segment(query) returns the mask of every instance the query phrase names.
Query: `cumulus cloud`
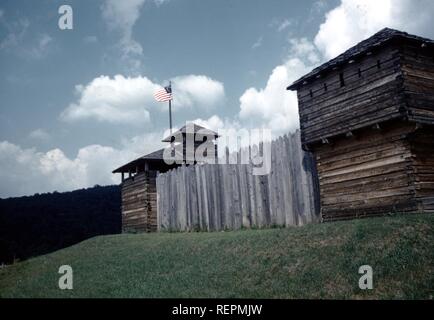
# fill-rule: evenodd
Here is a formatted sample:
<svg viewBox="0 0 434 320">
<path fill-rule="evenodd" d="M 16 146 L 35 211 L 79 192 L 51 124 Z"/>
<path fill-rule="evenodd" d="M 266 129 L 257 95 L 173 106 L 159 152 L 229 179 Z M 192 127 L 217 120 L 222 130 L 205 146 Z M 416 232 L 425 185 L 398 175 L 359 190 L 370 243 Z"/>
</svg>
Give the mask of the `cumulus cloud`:
<svg viewBox="0 0 434 320">
<path fill-rule="evenodd" d="M 315 20 L 326 12 L 327 9 L 330 4 L 327 0 L 318 0 L 316 1 L 315 1 L 310 9 L 310 11 L 308 17 L 306 21 L 310 23 L 311 23 Z"/>
<path fill-rule="evenodd" d="M 160 89 L 161 85 L 155 83 L 143 76 L 131 77 L 125 77 L 121 75 L 117 75 L 112 78 L 105 76 L 99 76 L 86 85 L 76 85 L 76 92 L 79 97 L 77 102 L 71 103 L 60 115 L 61 119 L 69 122 L 87 119 L 94 119 L 98 121 L 119 124 L 141 124 L 150 121 L 150 109 L 157 110 L 164 110 L 164 108 L 158 107 L 153 95 L 156 90 Z M 185 108 L 210 108 L 223 101 L 225 95 L 223 84 L 204 75 L 188 75 L 173 78 L 174 110 Z"/>
<path fill-rule="evenodd" d="M 0 173 L 1 182 L 0 193 L 1 197 L 32 194 L 36 192 L 60 191 L 71 190 L 89 186 L 98 183 L 105 184 L 115 182 L 108 174 L 113 168 L 115 160 L 121 156 L 119 152 L 110 147 L 104 147 L 96 145 L 90 146 L 80 149 L 75 159 L 70 159 L 59 149 L 54 149 L 45 153 L 39 152 L 34 149 L 25 149 L 6 141 L 0 142 L 0 162 L 3 169 Z"/>
<path fill-rule="evenodd" d="M 428 37 L 434 37 L 434 27 L 432 21 L 432 17 L 434 13 L 434 3 L 430 0 L 419 0 L 417 7 L 413 0 L 341 0 L 340 4 L 325 15 L 325 21 L 320 26 L 316 35 L 312 41 L 306 38 L 294 38 L 289 40 L 290 46 L 288 59 L 282 64 L 274 68 L 270 75 L 266 84 L 262 89 L 250 88 L 245 91 L 240 98 L 240 107 L 239 116 L 244 125 L 252 124 L 265 126 L 272 129 L 274 134 L 281 134 L 298 128 L 298 105 L 295 93 L 285 91 L 287 86 L 321 63 L 338 55 L 350 47 L 374 34 L 384 27 L 390 27 Z M 324 1 L 317 1 L 315 6 L 318 10 L 322 10 L 326 7 Z M 278 26 L 278 20 L 274 20 L 273 25 Z"/>
<path fill-rule="evenodd" d="M 299 125 L 299 120 L 296 93 L 285 91 L 285 86 L 294 81 L 305 73 L 310 70 L 300 58 L 291 58 L 284 64 L 276 67 L 272 72 L 264 88 L 259 89 L 253 88 L 247 89 L 240 98 L 240 108 L 239 117 L 245 123 L 250 123 L 250 126 L 264 126 L 272 130 L 275 135 L 282 134 L 296 129 Z"/>
<path fill-rule="evenodd" d="M 243 127 L 248 128 L 260 127 L 270 129 L 274 137 L 296 130 L 299 126 L 298 102 L 297 101 L 296 93 L 288 91 L 285 88 L 291 83 L 308 72 L 319 63 L 321 62 L 321 55 L 314 43 L 306 38 L 290 38 L 289 43 L 290 47 L 287 59 L 282 64 L 275 67 L 271 73 L 264 87 L 259 89 L 253 87 L 246 89 L 239 99 L 240 103 L 240 108 L 238 116 Z M 280 27 L 282 31 L 292 23 L 286 20 L 283 21 L 273 20 L 273 26 Z"/>
<path fill-rule="evenodd" d="M 65 191 L 88 187 L 97 184 L 104 185 L 120 183 L 120 177 L 111 173 L 115 168 L 144 154 L 154 151 L 164 145 L 160 142 L 163 136 L 160 132 L 145 134 L 128 139 L 124 139 L 118 148 L 109 146 L 91 145 L 80 148 L 74 157 L 68 157 L 61 149 L 57 148 L 42 153 L 34 148 L 25 148 L 7 141 L 0 142 L 0 179 L 0 197 L 28 195 L 39 193 L 56 191 Z"/>
<path fill-rule="evenodd" d="M 340 4 L 326 14 L 324 22 L 313 40 L 303 38 L 290 40 L 291 47 L 288 58 L 275 68 L 262 88 L 249 88 L 241 95 L 238 120 L 221 119 L 217 114 L 207 119 L 200 118 L 193 121 L 213 130 L 264 126 L 273 130 L 275 136 L 295 129 L 299 126 L 296 93 L 286 91 L 285 87 L 326 59 L 332 58 L 351 46 L 364 39 L 386 26 L 429 37 L 434 37 L 432 18 L 434 11 L 434 3 L 430 0 L 420 0 L 416 6 L 412 0 L 341 0 Z M 90 186 L 94 184 L 109 184 L 119 182 L 119 178 L 109 173 L 115 168 L 145 153 L 153 151 L 162 146 L 160 141 L 164 134 L 149 133 L 123 140 L 119 147 L 92 145 L 81 148 L 74 157 L 68 157 L 60 148 L 41 153 L 33 148 L 27 149 L 6 141 L 0 142 L 0 180 L 0 196 L 18 195 L 57 190 L 61 191 Z M 96 78 L 86 85 L 77 86 L 78 100 L 67 107 L 60 117 L 67 121 L 90 119 L 114 123 L 133 123 L 149 121 L 149 108 L 154 101 L 152 95 L 159 85 L 144 77 L 130 78 L 118 75 L 113 78 L 103 76 Z M 196 107 L 209 108 L 223 102 L 225 95 L 223 84 L 206 76 L 188 75 L 172 78 L 175 95 L 174 108 Z M 105 17 L 113 30 L 120 32 L 125 56 L 136 58 L 143 54 L 143 48 L 133 39 L 132 30 L 145 0 L 121 1 L 106 0 L 104 7 Z M 21 42 L 28 26 L 27 20 L 20 20 L 0 44 L 0 49 L 13 47 Z M 274 27 L 286 29 L 284 21 Z M 47 39 L 40 44 L 50 43 Z"/>
<path fill-rule="evenodd" d="M 206 128 L 217 132 L 220 129 L 224 129 L 225 127 L 225 123 L 218 115 L 214 115 L 206 119 L 197 118 L 191 122 L 195 122 L 194 123 Z"/>
<path fill-rule="evenodd" d="M 142 65 L 143 49 L 142 45 L 138 41 L 134 39 L 133 32 L 133 28 L 140 16 L 140 12 L 146 1 L 144 0 L 130 0 L 126 1 L 112 0 L 105 0 L 102 5 L 101 8 L 103 18 L 111 31 L 118 32 L 120 36 L 118 46 L 120 50 L 122 60 L 131 73 L 139 71 Z M 154 0 L 155 5 L 159 6 L 168 0 Z"/>
<path fill-rule="evenodd" d="M 230 153 L 237 152 L 241 149 L 247 150 L 248 146 L 258 146 L 261 142 L 270 141 L 273 137 L 272 130 L 267 131 L 268 128 L 253 127 L 249 128 L 237 120 L 226 118 L 222 119 L 218 115 L 214 115 L 206 119 L 199 118 L 192 121 L 193 122 L 204 127 L 212 130 L 218 133 L 219 137 L 216 141 L 219 158 L 223 158 L 226 153 L 227 148 Z"/>
<path fill-rule="evenodd" d="M 168 144 L 162 142 L 161 140 L 169 136 L 169 129 L 162 131 L 157 131 L 146 133 L 132 137 L 124 138 L 121 141 L 121 146 L 118 148 L 121 150 L 127 155 L 127 161 L 133 160 L 139 156 L 155 151 L 162 148 Z M 121 160 L 117 160 L 118 164 L 122 165 L 123 164 Z"/>
<path fill-rule="evenodd" d="M 196 107 L 208 109 L 214 107 L 220 103 L 223 103 L 225 98 L 225 92 L 223 83 L 203 75 L 186 75 L 172 78 L 174 99 L 174 106 L 175 110 L 181 108 L 198 106 Z"/>
<path fill-rule="evenodd" d="M 129 64 L 129 67 L 133 69 L 138 69 L 141 65 L 141 57 L 143 53 L 143 49 L 140 43 L 137 42 L 133 37 L 133 28 L 140 15 L 140 11 L 146 0 L 132 0 L 128 1 L 106 0 L 102 6 L 102 15 L 111 31 L 116 31 L 120 33 L 120 38 L 119 47 L 121 51 L 123 61 Z"/>
<path fill-rule="evenodd" d="M 38 128 L 29 133 L 29 138 L 36 140 L 42 141 L 46 141 L 50 139 L 51 137 L 44 129 Z"/>
<path fill-rule="evenodd" d="M 65 121 L 74 121 L 86 119 L 94 119 L 101 122 L 138 124 L 150 121 L 150 115 L 148 109 L 153 101 L 153 93 L 160 87 L 145 77 L 125 77 L 121 75 L 117 75 L 112 78 L 105 76 L 101 76 L 94 79 L 87 85 L 76 85 L 76 92 L 79 96 L 78 101 L 69 105 L 61 114 L 61 119 Z"/>
<path fill-rule="evenodd" d="M 430 37 L 434 37 L 434 28 L 432 22 L 432 18 L 434 11 L 434 2 L 430 0 L 421 0 L 416 3 L 412 0 L 341 0 L 340 5 L 327 13 L 325 21 L 320 27 L 315 39 L 315 44 L 323 53 L 326 59 L 333 58 L 352 46 L 370 36 L 384 27 L 394 28 L 424 36 Z"/>
<path fill-rule="evenodd" d="M 0 141 L 0 181 L 0 198 L 12 196 L 30 195 L 36 193 L 73 190 L 92 186 L 96 184 L 103 185 L 116 184 L 120 182 L 120 175 L 110 173 L 116 168 L 145 154 L 149 153 L 166 146 L 161 140 L 170 134 L 162 131 L 151 132 L 129 138 L 122 139 L 117 147 L 94 144 L 79 149 L 74 157 L 68 157 L 61 148 L 56 148 L 43 153 L 35 148 L 25 148 L 7 141 Z M 215 115 L 207 119 L 197 119 L 193 121 L 214 130 L 234 128 L 237 124 L 220 118 Z"/>
<path fill-rule="evenodd" d="M 321 60 L 320 54 L 314 44 L 306 38 L 300 38 L 302 39 L 294 38 L 289 40 L 291 47 L 290 52 L 290 56 L 293 57 L 302 57 L 308 61 L 311 65 L 314 65 L 320 62 Z"/>
</svg>

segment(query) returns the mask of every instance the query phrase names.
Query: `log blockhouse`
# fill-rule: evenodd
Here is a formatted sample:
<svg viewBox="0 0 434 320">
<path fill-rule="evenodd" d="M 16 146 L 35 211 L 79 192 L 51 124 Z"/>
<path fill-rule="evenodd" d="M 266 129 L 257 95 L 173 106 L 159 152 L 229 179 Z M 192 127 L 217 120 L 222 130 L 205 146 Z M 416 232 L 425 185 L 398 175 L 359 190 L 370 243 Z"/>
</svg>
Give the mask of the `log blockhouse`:
<svg viewBox="0 0 434 320">
<path fill-rule="evenodd" d="M 323 220 L 327 221 L 397 212 L 434 212 L 434 41 L 391 29 L 383 29 L 372 37 L 360 43 L 334 59 L 322 65 L 292 84 L 287 89 L 297 91 L 299 107 L 302 147 L 313 153 L 316 159 L 320 185 L 321 212 Z"/>
<path fill-rule="evenodd" d="M 122 228 L 123 232 L 152 232 L 157 231 L 158 226 L 157 215 L 157 200 L 156 179 L 158 174 L 173 169 L 182 165 L 196 164 L 195 155 L 187 154 L 187 140 L 194 141 L 194 151 L 204 141 L 211 141 L 215 144 L 215 140 L 218 136 L 216 132 L 210 130 L 193 123 L 188 124 L 161 141 L 169 143 L 167 148 L 178 149 L 173 145 L 175 141 L 182 141 L 183 160 L 169 165 L 164 159 L 164 148 L 136 159 L 114 170 L 113 173 L 121 173 L 122 179 L 121 187 L 122 199 Z M 216 152 L 215 157 L 217 157 L 217 148 L 215 147 Z"/>
</svg>

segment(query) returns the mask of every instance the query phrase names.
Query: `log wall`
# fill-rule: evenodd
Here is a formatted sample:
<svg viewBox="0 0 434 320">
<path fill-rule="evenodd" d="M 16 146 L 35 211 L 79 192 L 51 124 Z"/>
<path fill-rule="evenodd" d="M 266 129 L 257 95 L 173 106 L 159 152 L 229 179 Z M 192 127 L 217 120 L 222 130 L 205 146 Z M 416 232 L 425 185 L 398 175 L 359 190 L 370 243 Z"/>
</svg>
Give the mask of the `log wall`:
<svg viewBox="0 0 434 320">
<path fill-rule="evenodd" d="M 349 138 L 342 138 L 316 148 L 315 152 L 317 162 L 321 199 L 321 210 L 324 221 L 328 221 L 398 212 L 421 212 L 433 210 L 434 196 L 434 136 L 432 127 L 421 130 L 417 124 L 410 122 L 392 122 L 384 125 L 378 130 L 370 128 L 358 132 L 356 136 Z"/>
<path fill-rule="evenodd" d="M 405 99 L 409 110 L 409 119 L 416 122 L 428 124 L 434 124 L 434 54 L 427 52 L 419 47 L 417 48 L 406 45 L 401 50 L 401 66 L 403 73 L 403 91 L 405 95 Z"/>
<path fill-rule="evenodd" d="M 416 198 L 419 203 L 419 210 L 426 212 L 434 212 L 434 126 L 424 126 L 418 130 L 410 140 L 413 157 L 412 158 L 412 165 L 414 173 L 413 185 L 415 190 L 415 194 Z"/>
<path fill-rule="evenodd" d="M 401 117 L 405 107 L 404 95 L 401 89 L 403 81 L 400 65 L 401 53 L 396 47 L 388 50 L 373 53 L 358 61 L 352 61 L 337 71 L 331 72 L 302 87 L 298 91 L 298 98 L 302 137 L 302 143 L 305 145 L 319 142 L 325 138 L 331 137 L 342 134 L 381 122 Z"/>
<path fill-rule="evenodd" d="M 244 227 L 288 226 L 299 225 L 319 221 L 319 199 L 314 160 L 309 153 L 302 151 L 301 146 L 299 132 L 279 138 L 271 143 L 271 169 L 270 174 L 262 176 L 252 174 L 253 164 L 210 164 L 190 166 L 184 166 L 157 176 L 158 210 L 158 225 L 160 230 L 181 231 L 201 230 L 205 231 L 232 230 Z"/>
<path fill-rule="evenodd" d="M 157 230 L 157 206 L 156 202 L 157 198 L 156 191 L 156 171 L 150 171 L 146 172 L 143 172 L 133 177 L 129 178 L 122 183 L 122 226 L 123 232 L 136 232 L 134 231 L 148 232 Z"/>
<path fill-rule="evenodd" d="M 298 96 L 301 127 L 301 137 L 304 148 L 312 151 L 316 158 L 320 186 L 322 218 L 327 221 L 394 212 L 434 212 L 434 55 L 431 49 L 418 42 L 401 42 L 397 41 L 380 48 L 375 48 L 339 67 L 317 76 L 298 89 Z"/>
</svg>

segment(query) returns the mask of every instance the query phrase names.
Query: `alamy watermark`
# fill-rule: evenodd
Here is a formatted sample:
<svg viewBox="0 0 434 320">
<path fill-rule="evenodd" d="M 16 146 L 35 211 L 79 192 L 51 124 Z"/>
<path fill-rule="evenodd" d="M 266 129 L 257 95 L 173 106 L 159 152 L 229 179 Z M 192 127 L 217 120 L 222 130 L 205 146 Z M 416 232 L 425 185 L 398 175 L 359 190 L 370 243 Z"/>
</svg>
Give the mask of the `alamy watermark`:
<svg viewBox="0 0 434 320">
<path fill-rule="evenodd" d="M 184 134 L 175 133 L 172 137 L 171 145 L 164 149 L 163 158 L 166 164 L 170 165 L 177 164 L 238 164 L 252 165 L 252 171 L 253 175 L 266 175 L 270 173 L 271 161 L 271 130 L 267 129 L 253 129 L 249 130 L 245 129 L 238 130 L 232 129 L 219 129 L 217 135 L 213 132 L 207 129 L 195 130 L 195 125 L 191 123 L 186 123 Z M 236 152 L 229 153 L 228 149 L 234 149 Z"/>
<path fill-rule="evenodd" d="M 359 288 L 362 290 L 372 290 L 373 288 L 373 270 L 371 266 L 367 265 L 364 265 L 359 267 L 359 274 L 363 274 L 362 275 L 359 280 Z"/>
<path fill-rule="evenodd" d="M 73 288 L 73 271 L 71 266 L 69 265 L 63 265 L 59 267 L 58 273 L 63 275 L 59 278 L 58 283 L 58 285 L 59 289 L 64 290 L 72 290 Z"/>
<path fill-rule="evenodd" d="M 58 22 L 58 26 L 60 30 L 72 30 L 73 28 L 73 10 L 71 6 L 69 5 L 61 5 L 58 10 L 59 15 L 61 15 L 59 18 Z"/>
</svg>

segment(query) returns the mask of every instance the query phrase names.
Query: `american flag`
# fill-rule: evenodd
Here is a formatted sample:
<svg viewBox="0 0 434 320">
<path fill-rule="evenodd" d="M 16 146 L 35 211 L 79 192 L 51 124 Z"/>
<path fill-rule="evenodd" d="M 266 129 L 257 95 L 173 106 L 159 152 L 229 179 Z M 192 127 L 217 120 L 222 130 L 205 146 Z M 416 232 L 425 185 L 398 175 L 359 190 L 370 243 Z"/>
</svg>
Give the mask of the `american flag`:
<svg viewBox="0 0 434 320">
<path fill-rule="evenodd" d="M 172 93 L 171 86 L 167 86 L 162 89 L 159 90 L 154 93 L 154 98 L 159 102 L 164 102 L 172 100 Z"/>
</svg>

